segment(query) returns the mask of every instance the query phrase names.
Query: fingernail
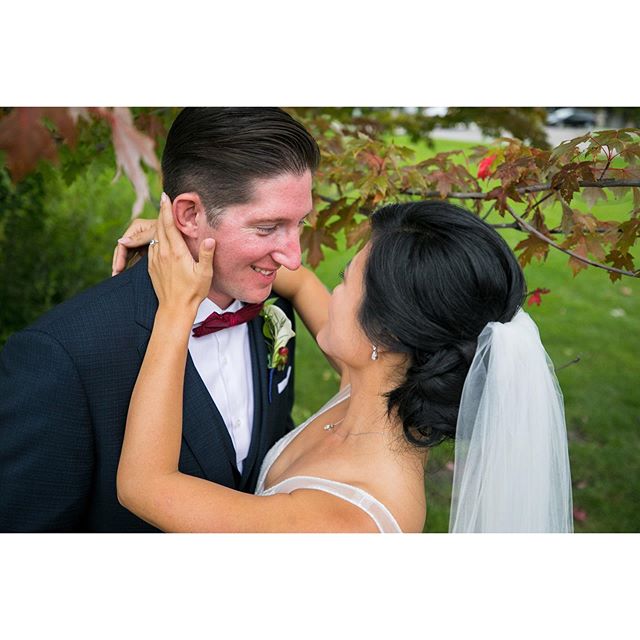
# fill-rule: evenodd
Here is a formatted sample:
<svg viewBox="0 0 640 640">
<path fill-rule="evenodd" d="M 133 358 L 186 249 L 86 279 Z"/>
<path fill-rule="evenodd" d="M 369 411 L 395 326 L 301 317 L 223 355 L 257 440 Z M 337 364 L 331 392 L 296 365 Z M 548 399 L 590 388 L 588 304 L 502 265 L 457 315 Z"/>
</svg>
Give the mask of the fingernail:
<svg viewBox="0 0 640 640">
<path fill-rule="evenodd" d="M 117 240 L 117 243 L 124 244 L 130 241 L 131 241 L 131 237 L 124 236 L 126 237 L 122 237 Z"/>
<path fill-rule="evenodd" d="M 162 192 L 161 197 L 161 202 L 164 203 L 166 202 L 167 198 L 167 196 L 165 192 Z"/>
</svg>

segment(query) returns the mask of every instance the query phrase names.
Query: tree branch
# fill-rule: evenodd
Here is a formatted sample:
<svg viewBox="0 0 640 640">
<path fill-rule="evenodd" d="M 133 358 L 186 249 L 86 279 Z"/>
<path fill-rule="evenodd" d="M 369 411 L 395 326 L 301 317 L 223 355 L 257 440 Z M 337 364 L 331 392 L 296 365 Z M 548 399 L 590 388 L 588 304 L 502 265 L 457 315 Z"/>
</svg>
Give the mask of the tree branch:
<svg viewBox="0 0 640 640">
<path fill-rule="evenodd" d="M 605 179 L 607 180 L 587 181 L 579 181 L 578 183 L 581 188 L 588 187 L 599 188 L 622 187 L 626 186 L 631 187 L 635 187 L 640 186 L 640 181 L 636 180 L 623 180 Z M 545 183 L 547 184 L 533 185 L 529 187 L 522 187 L 515 189 L 520 193 L 531 193 L 551 189 L 551 183 Z"/>
<path fill-rule="evenodd" d="M 445 195 L 446 198 L 461 199 L 468 199 L 487 200 L 487 194 L 483 192 L 451 192 Z M 439 191 L 434 190 L 425 192 L 409 189 L 399 192 L 405 195 L 419 196 L 426 198 L 440 198 L 442 197 Z"/>
<path fill-rule="evenodd" d="M 579 181 L 579 187 L 583 188 L 587 187 L 594 188 L 627 187 L 640 187 L 640 180 L 608 180 L 590 181 Z M 551 187 L 550 183 L 515 188 L 517 192 L 522 194 L 539 192 L 548 190 L 552 192 L 539 200 L 535 206 L 539 206 L 542 202 L 553 195 L 557 189 Z M 488 193 L 482 192 L 449 192 L 444 198 L 480 200 L 487 200 Z M 428 191 L 418 191 L 411 189 L 406 189 L 398 192 L 404 195 L 417 196 L 424 198 L 442 198 L 440 192 L 436 190 Z M 327 196 L 320 195 L 319 197 L 324 201 L 328 203 L 332 203 L 336 200 Z"/>
<path fill-rule="evenodd" d="M 640 276 L 640 271 L 631 272 L 612 267 L 595 262 L 587 258 L 583 257 L 568 249 L 562 247 L 529 224 L 514 212 L 511 206 L 507 204 L 506 207 L 509 212 L 521 227 L 551 246 L 583 263 L 611 272 L 636 278 Z"/>
<path fill-rule="evenodd" d="M 526 209 L 531 210 L 532 210 L 540 206 L 540 204 L 550 197 L 554 195 L 555 191 L 550 191 L 549 193 L 542 197 L 536 202 L 532 204 Z"/>
<path fill-rule="evenodd" d="M 606 179 L 608 180 L 588 181 L 579 181 L 578 183 L 581 188 L 588 187 L 598 188 L 623 187 L 640 187 L 640 180 L 620 180 Z M 463 199 L 487 199 L 487 193 L 481 192 L 452 192 L 447 194 L 446 198 Z M 552 188 L 551 183 L 532 185 L 525 187 L 517 187 L 516 191 L 523 194 L 551 190 L 555 192 L 556 188 Z M 441 198 L 440 192 L 435 190 L 431 191 L 423 192 L 412 190 L 405 190 L 400 193 L 408 195 L 415 195 L 429 198 L 434 197 Z M 542 202 L 542 198 L 538 203 Z"/>
<path fill-rule="evenodd" d="M 497 203 L 497 201 L 494 201 L 492 205 L 491 205 L 486 213 L 483 217 L 482 220 L 485 221 L 487 221 L 486 220 L 494 209 Z"/>
<path fill-rule="evenodd" d="M 495 229 L 508 229 L 521 230 L 519 225 L 515 222 L 513 223 L 506 223 L 490 224 L 491 227 Z"/>
</svg>

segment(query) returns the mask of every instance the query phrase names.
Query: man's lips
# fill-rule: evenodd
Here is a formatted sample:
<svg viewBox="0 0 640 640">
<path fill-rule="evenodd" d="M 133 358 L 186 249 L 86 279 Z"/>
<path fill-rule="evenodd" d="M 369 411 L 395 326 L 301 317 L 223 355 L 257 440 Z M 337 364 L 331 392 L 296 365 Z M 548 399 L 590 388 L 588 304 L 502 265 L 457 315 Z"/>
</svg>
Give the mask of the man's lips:
<svg viewBox="0 0 640 640">
<path fill-rule="evenodd" d="M 251 265 L 251 268 L 258 273 L 266 277 L 270 277 L 274 276 L 277 270 L 278 269 L 266 269 L 258 267 L 254 265 Z"/>
</svg>

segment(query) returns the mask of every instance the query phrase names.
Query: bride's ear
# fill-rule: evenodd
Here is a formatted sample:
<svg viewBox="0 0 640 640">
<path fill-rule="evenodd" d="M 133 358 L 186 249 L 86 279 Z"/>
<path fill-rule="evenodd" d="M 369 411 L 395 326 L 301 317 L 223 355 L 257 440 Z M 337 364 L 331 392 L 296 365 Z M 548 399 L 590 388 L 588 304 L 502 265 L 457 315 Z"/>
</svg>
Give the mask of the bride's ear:
<svg viewBox="0 0 640 640">
<path fill-rule="evenodd" d="M 198 237 L 199 224 L 205 217 L 205 210 L 200 197 L 196 192 L 186 192 L 178 195 L 173 201 L 172 208 L 175 225 L 184 236 L 194 238 Z"/>
</svg>

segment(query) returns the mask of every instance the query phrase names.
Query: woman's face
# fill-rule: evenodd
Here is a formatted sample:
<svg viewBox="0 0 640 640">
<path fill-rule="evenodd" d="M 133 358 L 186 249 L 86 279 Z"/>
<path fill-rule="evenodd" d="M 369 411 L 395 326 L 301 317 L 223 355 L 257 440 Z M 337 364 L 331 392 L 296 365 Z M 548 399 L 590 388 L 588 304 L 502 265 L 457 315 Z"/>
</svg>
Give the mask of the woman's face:
<svg viewBox="0 0 640 640">
<path fill-rule="evenodd" d="M 334 357 L 351 366 L 356 366 L 365 364 L 371 356 L 372 346 L 362 330 L 357 318 L 364 292 L 363 283 L 364 269 L 369 251 L 368 246 L 354 256 L 344 269 L 343 282 L 334 288 L 330 301 L 328 315 L 328 321 L 318 334 L 317 339 L 320 348 L 330 356 Z"/>
</svg>

